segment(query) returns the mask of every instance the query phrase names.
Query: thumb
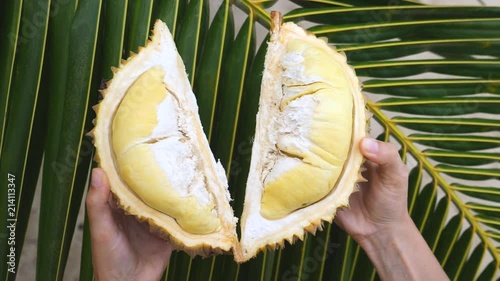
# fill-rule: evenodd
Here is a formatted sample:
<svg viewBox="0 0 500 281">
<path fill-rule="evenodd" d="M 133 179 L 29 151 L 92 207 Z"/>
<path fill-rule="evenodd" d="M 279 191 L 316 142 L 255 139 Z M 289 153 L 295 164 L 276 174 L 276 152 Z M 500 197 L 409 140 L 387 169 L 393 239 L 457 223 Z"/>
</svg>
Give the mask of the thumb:
<svg viewBox="0 0 500 281">
<path fill-rule="evenodd" d="M 378 168 L 381 173 L 387 175 L 395 175 L 404 177 L 408 175 L 408 168 L 402 161 L 395 145 L 390 143 L 381 142 L 374 139 L 368 138 L 363 138 L 360 144 L 360 149 L 362 154 L 369 160 L 373 162 L 378 165 Z"/>
<path fill-rule="evenodd" d="M 101 168 L 94 168 L 92 171 L 91 182 L 91 186 L 88 191 L 86 201 L 87 212 L 89 220 L 92 240 L 101 241 L 106 240 L 106 238 L 110 238 L 110 235 L 117 234 L 119 229 L 114 218 L 112 209 L 108 202 L 110 194 L 109 182 L 105 173 Z"/>
</svg>

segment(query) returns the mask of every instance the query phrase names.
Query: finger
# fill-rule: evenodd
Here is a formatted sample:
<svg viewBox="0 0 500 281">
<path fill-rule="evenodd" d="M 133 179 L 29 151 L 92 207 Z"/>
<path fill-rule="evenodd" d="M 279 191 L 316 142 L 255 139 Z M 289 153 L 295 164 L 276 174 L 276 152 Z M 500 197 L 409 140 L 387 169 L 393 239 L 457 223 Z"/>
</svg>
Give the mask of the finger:
<svg viewBox="0 0 500 281">
<path fill-rule="evenodd" d="M 344 210 L 343 209 L 339 209 L 336 214 L 333 220 L 335 224 L 341 228 L 341 229 L 345 231 L 345 228 L 343 223 L 346 218 L 345 217 L 346 215 Z"/>
<path fill-rule="evenodd" d="M 371 176 L 371 171 L 377 168 L 378 166 L 378 165 L 369 160 L 368 160 L 363 163 L 363 167 L 361 170 L 361 175 L 366 179 L 369 181 Z"/>
<path fill-rule="evenodd" d="M 112 209 L 108 202 L 108 199 L 110 195 L 109 183 L 107 177 L 102 169 L 96 168 L 92 170 L 91 185 L 87 195 L 86 202 L 87 212 L 89 220 L 92 240 L 101 241 L 111 238 L 111 240 L 113 235 L 117 234 L 118 228 L 113 216 Z"/>
<path fill-rule="evenodd" d="M 356 221 L 356 219 L 354 218 L 356 210 L 360 210 L 361 208 L 359 200 L 360 200 L 361 194 L 359 194 L 363 191 L 359 191 L 354 193 L 349 197 L 349 204 L 348 206 L 344 206 L 338 209 L 336 214 L 334 218 L 334 222 L 342 229 L 347 231 L 346 227 L 346 223 L 348 225 L 354 221 Z"/>
<path fill-rule="evenodd" d="M 379 166 L 379 171 L 387 175 L 391 174 L 396 175 L 403 173 L 404 175 L 405 166 L 402 161 L 399 155 L 397 148 L 393 144 L 389 143 L 382 142 L 372 139 L 368 138 L 364 138 L 360 144 L 360 149 L 363 155 L 369 160 L 370 160 Z"/>
<path fill-rule="evenodd" d="M 159 237 L 153 232 L 150 231 L 149 223 L 144 222 L 140 222 L 133 216 L 126 216 L 125 218 L 127 222 L 127 227 L 126 231 L 128 232 L 129 237 L 137 237 L 136 241 L 140 241 L 140 247 L 144 247 L 148 246 L 141 241 L 147 241 L 152 240 L 151 242 L 157 247 L 163 244 L 169 244 L 166 240 Z"/>
<path fill-rule="evenodd" d="M 112 210 L 116 211 L 121 210 L 118 205 L 118 204 L 115 199 L 111 193 L 110 191 L 110 194 L 108 198 L 108 202 Z"/>
</svg>

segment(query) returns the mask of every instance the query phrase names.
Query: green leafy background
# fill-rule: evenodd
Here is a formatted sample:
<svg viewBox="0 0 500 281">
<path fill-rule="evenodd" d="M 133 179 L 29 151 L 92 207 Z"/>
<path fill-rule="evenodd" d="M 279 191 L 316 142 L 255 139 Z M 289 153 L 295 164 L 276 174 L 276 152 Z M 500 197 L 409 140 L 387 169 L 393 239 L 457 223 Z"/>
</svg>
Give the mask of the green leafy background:
<svg viewBox="0 0 500 281">
<path fill-rule="evenodd" d="M 227 170 L 235 213 L 240 216 L 249 164 L 266 45 L 261 35 L 269 26 L 269 13 L 277 1 L 141 0 L 5 0 L 0 3 L 0 213 L 0 257 L 9 255 L 8 218 L 16 218 L 16 255 L 17 272 L 36 271 L 36 280 L 63 280 L 65 267 L 80 268 L 80 280 L 93 280 L 87 223 L 83 229 L 81 265 L 68 262 L 68 255 L 92 162 L 93 146 L 86 134 L 92 127 L 93 112 L 90 108 L 99 101 L 99 91 L 112 76 L 111 68 L 146 44 L 153 23 L 158 18 L 166 22 L 172 31 L 198 100 L 202 122 L 213 151 Z M 297 22 L 319 36 L 327 38 L 346 54 L 350 63 L 364 82 L 364 89 L 368 98 L 367 109 L 373 113 L 371 124 L 373 137 L 398 144 L 402 158 L 410 168 L 408 208 L 413 219 L 451 280 L 498 280 L 500 264 L 500 116 L 500 7 L 431 6 L 405 0 L 295 0 L 292 11 L 286 11 L 285 20 Z M 185 253 L 174 253 L 162 280 L 373 280 L 379 278 L 366 255 L 348 235 L 334 225 L 325 225 L 325 230 L 281 250 L 264 252 L 246 264 L 236 265 L 230 256 L 191 260 Z M 38 246 L 36 262 L 29 254 L 21 254 L 29 221 L 38 227 Z M 10 174 L 15 176 L 16 192 L 14 217 L 8 213 L 7 180 Z M 36 187 L 41 188 L 40 218 L 29 218 Z M 6 262 L 0 262 L 0 280 L 14 280 L 17 276 L 8 272 Z"/>
</svg>

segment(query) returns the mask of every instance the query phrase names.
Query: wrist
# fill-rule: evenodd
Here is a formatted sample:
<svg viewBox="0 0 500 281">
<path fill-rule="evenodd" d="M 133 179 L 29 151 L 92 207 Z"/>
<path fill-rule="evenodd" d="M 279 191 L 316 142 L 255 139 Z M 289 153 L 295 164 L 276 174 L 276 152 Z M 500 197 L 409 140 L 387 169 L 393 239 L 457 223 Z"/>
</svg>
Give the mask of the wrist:
<svg viewBox="0 0 500 281">
<path fill-rule="evenodd" d="M 379 276 L 384 277 L 382 280 L 398 280 L 393 276 L 405 276 L 404 280 L 412 280 L 403 272 L 398 272 L 402 269 L 408 267 L 408 261 L 405 257 L 405 251 L 412 238 L 410 237 L 414 236 L 413 231 L 416 228 L 408 215 L 408 218 L 406 218 L 399 223 L 388 225 L 368 236 L 358 242 L 372 262 L 376 269 Z"/>
<path fill-rule="evenodd" d="M 420 236 L 419 232 L 411 218 L 407 213 L 397 222 L 377 227 L 372 233 L 356 239 L 361 248 L 365 251 L 370 258 L 374 258 L 380 261 L 380 257 L 374 257 L 385 253 L 390 250 L 395 253 L 397 252 L 401 252 L 408 242 L 413 240 L 415 236 Z"/>
<path fill-rule="evenodd" d="M 397 224 L 390 225 L 366 237 L 358 242 L 372 262 L 382 280 L 448 280 L 448 278 L 435 258 L 411 218 L 408 215 Z"/>
</svg>

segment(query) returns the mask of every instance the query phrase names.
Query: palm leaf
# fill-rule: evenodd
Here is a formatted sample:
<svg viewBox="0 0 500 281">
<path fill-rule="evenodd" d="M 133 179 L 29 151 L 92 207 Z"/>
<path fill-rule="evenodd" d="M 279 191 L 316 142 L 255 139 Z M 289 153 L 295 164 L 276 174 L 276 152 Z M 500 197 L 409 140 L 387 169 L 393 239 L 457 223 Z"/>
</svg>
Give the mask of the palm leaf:
<svg viewBox="0 0 500 281">
<path fill-rule="evenodd" d="M 126 58 L 132 52 L 137 54 L 139 46 L 144 46 L 148 38 L 149 33 L 150 29 L 151 15 L 153 4 L 153 0 L 147 0 L 143 1 L 132 1 L 128 2 L 127 12 L 126 29 L 127 29 L 124 48 Z"/>
<path fill-rule="evenodd" d="M 175 38 L 179 53 L 183 59 L 186 67 L 186 71 L 190 80 L 192 86 L 194 83 L 195 73 L 198 63 L 199 58 L 203 48 L 209 23 L 208 15 L 209 13 L 209 4 L 207 0 L 194 0 L 189 2 L 185 13 L 182 18 L 180 29 Z"/>
<path fill-rule="evenodd" d="M 270 18 L 268 12 L 277 4 L 275 0 L 252 1 L 248 0 L 223 1 L 210 24 L 209 0 L 150 0 L 146 1 L 106 0 L 75 1 L 53 2 L 47 31 L 40 31 L 24 45 L 22 14 L 33 13 L 34 1 L 7 0 L 0 4 L 2 38 L 11 43 L 0 46 L 0 128 L 1 173 L 13 171 L 19 175 L 18 222 L 18 239 L 23 239 L 44 145 L 30 136 L 46 137 L 38 255 L 38 280 L 61 280 L 78 211 L 89 170 L 92 151 L 84 134 L 92 127 L 90 106 L 96 103 L 99 84 L 112 78 L 111 66 L 118 67 L 121 59 L 145 45 L 152 25 L 157 18 L 164 20 L 174 35 L 198 100 L 202 122 L 215 154 L 222 161 L 228 174 L 235 213 L 240 216 L 249 165 L 266 43 L 256 43 L 255 28 L 269 28 Z M 372 130 L 378 139 L 398 143 L 402 159 L 410 166 L 408 207 L 412 218 L 448 275 L 452 280 L 491 280 L 497 278 L 500 264 L 499 181 L 500 120 L 498 111 L 500 87 L 500 7 L 428 6 L 412 1 L 399 1 L 398 6 L 388 0 L 295 0 L 296 8 L 285 15 L 285 20 L 308 23 L 311 32 L 327 38 L 347 55 L 349 62 L 364 81 L 364 88 L 369 101 L 366 107 L 373 113 Z M 173 255 L 162 280 L 375 280 L 377 275 L 366 255 L 350 237 L 336 226 L 327 224 L 323 231 L 278 251 L 261 253 L 247 264 L 236 265 L 230 256 L 191 260 L 184 252 Z M 91 280 L 89 242 L 87 234 L 82 255 L 82 280 Z M 235 31 L 234 15 L 246 13 L 242 27 Z M 35 54 L 40 58 L 30 67 L 23 62 Z M 6 193 L 0 195 L 0 210 L 6 210 Z M 0 254 L 7 255 L 6 241 L 2 236 Z M 3 263 L 0 273 L 13 280 Z M 48 128 L 44 127 L 48 101 Z"/>
<path fill-rule="evenodd" d="M 0 253 L 7 255 L 14 256 L 15 264 L 19 264 L 20 258 L 34 194 L 43 154 L 43 141 L 37 139 L 37 135 L 44 133 L 47 102 L 47 93 L 41 92 L 42 69 L 44 58 L 44 45 L 47 34 L 47 28 L 49 1 L 40 1 L 39 6 L 33 1 L 26 1 L 21 16 L 29 19 L 36 14 L 40 14 L 40 25 L 36 27 L 38 31 L 32 36 L 28 36 L 23 30 L 34 27 L 32 23 L 24 21 L 20 27 L 22 40 L 15 50 L 15 61 L 14 53 L 10 53 L 12 61 L 7 60 L 8 66 L 13 68 L 2 77 L 9 78 L 1 89 L 6 91 L 1 94 L 2 100 L 9 103 L 9 111 L 5 106 L 4 125 L 0 124 L 2 132 L 3 147 L 0 140 L 0 153 L 2 161 L 0 163 L 0 174 L 2 178 L 13 180 L 1 184 L 3 192 L 0 197 L 4 203 L 0 205 L 1 221 L 0 225 L 5 231 L 0 239 Z M 17 271 L 14 266 L 10 266 L 5 262 L 0 266 L 1 280 L 13 280 Z M 13 23 L 17 20 L 14 14 L 7 17 Z M 14 230 L 8 231 L 12 224 L 16 225 Z M 16 47 L 15 43 L 4 47 Z M 15 240 L 8 240 L 12 236 Z M 8 271 L 9 267 L 14 271 Z M 13 33 L 8 33 L 10 37 Z"/>
<path fill-rule="evenodd" d="M 80 280 L 88 280 L 93 281 L 93 271 L 91 247 L 91 241 L 89 224 L 87 215 L 85 215 L 84 228 L 83 233 L 81 258 L 80 267 Z"/>
<path fill-rule="evenodd" d="M 84 136 L 86 127 L 91 122 L 87 116 L 93 74 L 101 6 L 101 2 L 96 0 L 77 3 L 76 9 L 69 7 L 65 14 L 62 9 L 58 12 L 66 17 L 59 22 L 54 18 L 55 24 L 63 34 L 69 34 L 67 38 L 63 37 L 67 48 L 59 53 L 51 53 L 52 58 L 61 62 L 58 67 L 49 70 L 51 78 L 50 85 L 57 85 L 59 93 L 51 97 L 49 119 L 49 131 L 55 133 L 49 136 L 45 160 L 40 217 L 39 237 L 37 263 L 37 280 L 62 280 L 70 244 L 88 173 L 93 148 L 89 139 Z M 66 80 L 64 84 L 51 76 L 63 73 Z M 72 22 L 67 26 L 67 21 Z M 58 42 L 51 42 L 57 45 Z"/>
<path fill-rule="evenodd" d="M 198 70 L 196 73 L 196 82 L 193 87 L 194 92 L 200 105 L 199 110 L 200 118 L 209 142 L 211 140 L 212 132 L 215 116 L 215 107 L 219 90 L 223 68 L 223 61 L 227 54 L 234 37 L 234 21 L 231 6 L 229 1 L 225 1 L 223 5 L 221 5 L 214 18 L 207 33 L 207 40 L 202 53 Z"/>
<path fill-rule="evenodd" d="M 0 148 L 0 156 L 3 142 L 5 129 L 7 120 L 7 111 L 9 100 L 11 79 L 13 72 L 14 61 L 17 45 L 26 44 L 26 38 L 18 36 L 21 18 L 21 13 L 22 1 L 7 1 L 0 4 L 1 10 L 2 12 L 0 22 L 1 33 L 5 35 L 5 39 L 6 44 L 1 44 L 0 49 L 0 56 L 5 59 L 0 70 Z"/>
</svg>

